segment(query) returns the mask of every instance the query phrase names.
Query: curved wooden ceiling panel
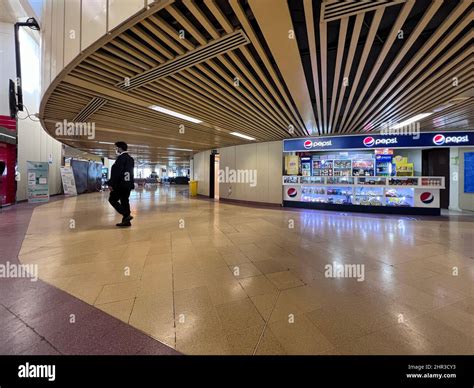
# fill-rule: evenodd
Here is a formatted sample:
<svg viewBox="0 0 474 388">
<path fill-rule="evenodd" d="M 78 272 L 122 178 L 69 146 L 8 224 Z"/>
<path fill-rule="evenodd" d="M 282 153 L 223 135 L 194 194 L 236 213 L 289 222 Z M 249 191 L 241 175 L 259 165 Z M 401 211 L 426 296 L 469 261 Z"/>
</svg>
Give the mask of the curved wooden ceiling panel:
<svg viewBox="0 0 474 388">
<path fill-rule="evenodd" d="M 64 120 L 95 122 L 96 138 L 72 137 L 60 140 L 77 148 L 106 156 L 113 156 L 113 141 L 126 140 L 142 163 L 186 162 L 193 152 L 243 143 L 243 139 L 233 136 L 230 132 L 238 132 L 262 141 L 321 134 L 337 134 L 379 130 L 387 122 L 399 122 L 421 112 L 436 111 L 433 115 L 420 123 L 422 130 L 473 128 L 473 57 L 469 47 L 472 34 L 469 28 L 471 1 L 424 0 L 353 2 L 302 0 L 167 0 L 148 10 L 100 41 L 65 69 L 47 91 L 41 105 L 40 117 L 45 128 L 54 136 L 56 123 Z M 151 109 L 157 106 L 194 118 L 193 122 Z"/>
</svg>

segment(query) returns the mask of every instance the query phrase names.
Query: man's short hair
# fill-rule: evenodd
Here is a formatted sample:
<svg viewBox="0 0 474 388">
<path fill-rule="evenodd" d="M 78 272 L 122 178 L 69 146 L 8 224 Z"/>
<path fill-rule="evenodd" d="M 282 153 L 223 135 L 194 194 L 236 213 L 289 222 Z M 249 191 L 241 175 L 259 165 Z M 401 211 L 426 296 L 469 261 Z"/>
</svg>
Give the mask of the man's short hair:
<svg viewBox="0 0 474 388">
<path fill-rule="evenodd" d="M 125 142 L 119 141 L 115 143 L 115 146 L 120 148 L 124 151 L 127 151 L 128 147 L 128 146 Z"/>
</svg>

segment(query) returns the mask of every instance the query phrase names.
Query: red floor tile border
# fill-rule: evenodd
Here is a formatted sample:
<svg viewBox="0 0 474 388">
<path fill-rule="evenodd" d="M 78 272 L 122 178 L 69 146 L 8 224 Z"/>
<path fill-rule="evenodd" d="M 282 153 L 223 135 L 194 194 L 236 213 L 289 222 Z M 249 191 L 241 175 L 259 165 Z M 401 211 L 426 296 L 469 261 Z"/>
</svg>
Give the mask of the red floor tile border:
<svg viewBox="0 0 474 388">
<path fill-rule="evenodd" d="M 179 355 L 180 353 L 123 322 L 51 285 L 39 280 L 35 282 L 25 278 L 11 279 L 0 278 L 0 355 L 50 355 L 59 354 L 84 355 Z M 19 264 L 18 257 L 33 211 L 38 205 L 21 203 L 10 207 L 0 209 L 0 264 L 10 263 Z M 52 198 L 52 201 L 63 200 L 63 196 Z"/>
</svg>

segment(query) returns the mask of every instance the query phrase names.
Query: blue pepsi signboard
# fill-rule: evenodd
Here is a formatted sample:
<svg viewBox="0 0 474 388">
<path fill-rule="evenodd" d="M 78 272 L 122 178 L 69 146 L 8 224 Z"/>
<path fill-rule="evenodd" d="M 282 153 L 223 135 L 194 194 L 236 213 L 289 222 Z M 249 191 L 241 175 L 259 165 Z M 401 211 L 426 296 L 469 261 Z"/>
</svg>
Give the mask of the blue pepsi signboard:
<svg viewBox="0 0 474 388">
<path fill-rule="evenodd" d="M 368 135 L 358 135 L 342 136 L 289 139 L 284 139 L 283 152 L 301 152 L 316 151 L 335 150 L 358 149 L 385 148 L 414 148 L 433 147 L 474 146 L 474 131 L 465 131 L 461 132 L 442 132 L 420 133 L 416 135 L 382 135 L 378 134 Z"/>
</svg>

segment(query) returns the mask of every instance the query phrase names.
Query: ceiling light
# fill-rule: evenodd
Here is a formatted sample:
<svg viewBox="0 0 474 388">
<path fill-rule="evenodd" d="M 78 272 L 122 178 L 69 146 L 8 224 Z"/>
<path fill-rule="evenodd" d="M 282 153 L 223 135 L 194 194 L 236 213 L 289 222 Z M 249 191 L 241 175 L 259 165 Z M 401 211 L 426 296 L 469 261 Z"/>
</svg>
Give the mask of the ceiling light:
<svg viewBox="0 0 474 388">
<path fill-rule="evenodd" d="M 197 124 L 202 123 L 202 121 L 186 115 L 179 113 L 173 111 L 156 105 L 150 105 L 149 108 L 159 112 L 162 113 L 186 120 Z"/>
<path fill-rule="evenodd" d="M 179 151 L 184 151 L 191 152 L 194 150 L 188 149 L 173 148 L 169 147 L 166 149 L 170 150 Z"/>
<path fill-rule="evenodd" d="M 16 137 L 2 133 L 0 133 L 0 136 L 8 137 L 9 138 L 16 139 Z"/>
<path fill-rule="evenodd" d="M 410 124 L 421 120 L 431 115 L 433 113 L 431 112 L 429 113 L 425 113 L 419 114 L 413 117 L 391 127 L 391 129 L 398 129 L 406 126 Z"/>
<path fill-rule="evenodd" d="M 234 136 L 235 136 L 248 140 L 256 140 L 255 138 L 236 132 L 231 132 L 230 134 Z"/>
<path fill-rule="evenodd" d="M 101 144 L 103 144 L 112 145 L 116 143 L 108 142 L 103 142 L 100 141 L 97 143 Z"/>
</svg>

